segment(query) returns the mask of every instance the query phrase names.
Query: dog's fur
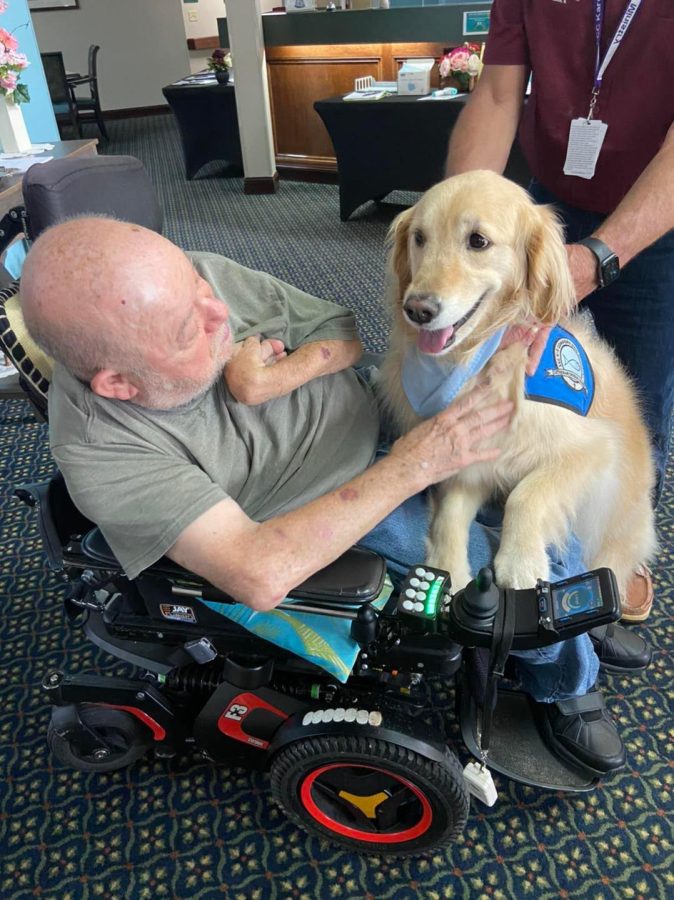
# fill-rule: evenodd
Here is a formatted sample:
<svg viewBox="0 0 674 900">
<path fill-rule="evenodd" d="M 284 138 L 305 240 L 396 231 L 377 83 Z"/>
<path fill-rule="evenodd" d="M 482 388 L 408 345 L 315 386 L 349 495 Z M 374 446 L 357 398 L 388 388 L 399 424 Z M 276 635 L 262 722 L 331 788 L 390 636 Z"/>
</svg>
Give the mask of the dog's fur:
<svg viewBox="0 0 674 900">
<path fill-rule="evenodd" d="M 488 380 L 494 389 L 488 402 L 511 397 L 516 407 L 509 428 L 490 441 L 502 449 L 496 461 L 474 464 L 436 487 L 427 563 L 449 570 L 455 590 L 465 585 L 471 576 L 467 554 L 469 527 L 482 503 L 497 495 L 506 500 L 501 545 L 494 562 L 497 584 L 522 589 L 549 575 L 546 545 L 563 546 L 571 530 L 581 539 L 588 567 L 608 566 L 615 572 L 622 597 L 633 568 L 652 557 L 656 544 L 651 498 L 654 476 L 648 436 L 632 385 L 608 346 L 598 337 L 587 315 L 573 315 L 574 295 L 560 224 L 551 208 L 535 205 L 523 189 L 491 172 L 477 171 L 455 176 L 429 190 L 413 208 L 401 214 L 392 225 L 388 295 L 393 315 L 391 346 L 383 367 L 383 397 L 403 431 L 420 421 L 409 405 L 401 384 L 401 366 L 407 347 L 418 340 L 421 331 L 444 329 L 462 319 L 477 304 L 474 312 L 455 332 L 448 347 L 438 354 L 450 365 L 469 360 L 474 350 L 499 327 L 535 320 L 549 324 L 559 322 L 582 341 L 595 373 L 595 398 L 587 418 L 555 405 L 525 400 L 523 389 L 527 351 L 520 341 L 498 351 L 481 373 L 463 388 L 464 393 L 478 381 Z M 414 325 L 406 313 L 417 305 L 435 316 L 427 323 Z M 468 240 L 476 232 L 490 241 L 486 249 L 471 249 Z"/>
</svg>

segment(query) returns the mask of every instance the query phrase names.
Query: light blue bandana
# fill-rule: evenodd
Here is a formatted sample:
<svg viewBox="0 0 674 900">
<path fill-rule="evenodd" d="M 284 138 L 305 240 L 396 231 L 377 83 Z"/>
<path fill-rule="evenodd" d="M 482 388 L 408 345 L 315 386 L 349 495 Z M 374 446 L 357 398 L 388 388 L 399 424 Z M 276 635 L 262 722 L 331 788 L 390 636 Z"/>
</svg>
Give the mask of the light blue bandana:
<svg viewBox="0 0 674 900">
<path fill-rule="evenodd" d="M 408 348 L 402 367 L 402 384 L 408 400 L 417 415 L 427 418 L 438 413 L 450 405 L 468 381 L 481 371 L 497 350 L 505 331 L 505 327 L 500 329 L 479 347 L 467 364 L 448 368 L 447 362 L 440 356 L 427 354 L 420 351 L 416 344 Z"/>
<path fill-rule="evenodd" d="M 551 331 L 536 372 L 524 379 L 524 393 L 528 400 L 561 406 L 586 417 L 592 404 L 595 388 L 592 366 L 584 349 L 577 338 L 559 326 L 555 326 Z M 441 357 L 422 353 L 415 344 L 409 348 L 402 365 L 402 384 L 409 402 L 417 415 L 427 418 L 438 413 L 450 405 L 468 381 L 480 372 L 498 349 L 505 330 L 503 327 L 481 345 L 467 364 L 448 369 Z"/>
</svg>

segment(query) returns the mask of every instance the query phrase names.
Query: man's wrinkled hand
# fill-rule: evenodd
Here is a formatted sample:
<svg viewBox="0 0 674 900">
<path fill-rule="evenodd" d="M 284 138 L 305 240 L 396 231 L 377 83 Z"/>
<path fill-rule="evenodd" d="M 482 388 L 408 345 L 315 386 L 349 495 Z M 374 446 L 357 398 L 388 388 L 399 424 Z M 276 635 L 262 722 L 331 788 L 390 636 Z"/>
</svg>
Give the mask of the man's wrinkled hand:
<svg viewBox="0 0 674 900">
<path fill-rule="evenodd" d="M 270 372 L 271 368 L 287 356 L 283 342 L 274 338 L 263 339 L 259 336 L 252 336 L 236 344 L 231 358 L 225 368 L 224 375 L 228 388 L 236 400 L 247 405 L 257 405 L 277 395 L 274 389 L 274 373 Z"/>
<path fill-rule="evenodd" d="M 392 447 L 391 454 L 404 460 L 407 468 L 416 464 L 421 482 L 420 490 L 445 479 L 472 464 L 496 459 L 500 453 L 500 449 L 489 443 L 491 438 L 508 427 L 514 407 L 512 401 L 501 401 L 489 406 L 491 388 L 487 386 L 480 386 L 473 389 L 450 405 L 447 409 L 417 426 L 397 441 Z"/>
</svg>

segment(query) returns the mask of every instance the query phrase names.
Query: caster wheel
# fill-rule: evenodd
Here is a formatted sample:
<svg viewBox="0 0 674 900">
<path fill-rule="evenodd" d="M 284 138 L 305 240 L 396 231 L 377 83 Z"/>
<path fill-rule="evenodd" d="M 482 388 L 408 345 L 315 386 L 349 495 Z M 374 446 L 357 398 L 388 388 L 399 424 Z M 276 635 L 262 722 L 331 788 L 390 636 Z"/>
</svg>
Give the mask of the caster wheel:
<svg viewBox="0 0 674 900">
<path fill-rule="evenodd" d="M 59 735 L 51 721 L 48 729 L 47 740 L 51 751 L 58 760 L 68 767 L 87 772 L 106 772 L 127 767 L 144 755 L 152 743 L 148 730 L 132 715 L 121 710 L 92 706 L 83 706 L 78 711 L 83 727 L 66 736 Z"/>
<path fill-rule="evenodd" d="M 271 764 L 272 795 L 293 820 L 315 835 L 363 853 L 389 854 L 398 856 L 420 854 L 451 843 L 462 831 L 468 815 L 469 801 L 458 759 L 452 755 L 439 763 L 411 750 L 387 741 L 332 735 L 298 741 L 281 750 Z"/>
</svg>

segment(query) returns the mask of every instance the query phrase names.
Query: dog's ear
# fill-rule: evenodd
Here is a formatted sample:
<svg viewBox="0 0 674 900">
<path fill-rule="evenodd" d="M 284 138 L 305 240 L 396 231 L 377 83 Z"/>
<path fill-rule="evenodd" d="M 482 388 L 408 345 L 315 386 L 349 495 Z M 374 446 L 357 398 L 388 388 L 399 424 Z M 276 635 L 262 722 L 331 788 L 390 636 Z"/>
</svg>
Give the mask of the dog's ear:
<svg viewBox="0 0 674 900">
<path fill-rule="evenodd" d="M 398 299 L 402 298 L 412 279 L 408 250 L 408 239 L 413 207 L 397 215 L 390 228 L 387 239 L 390 246 L 390 268 L 398 283 Z"/>
<path fill-rule="evenodd" d="M 571 313 L 575 306 L 575 291 L 569 268 L 562 226 L 551 206 L 532 206 L 527 217 L 526 242 L 527 272 L 526 284 L 530 307 L 529 314 L 545 324 L 553 324 Z"/>
</svg>

